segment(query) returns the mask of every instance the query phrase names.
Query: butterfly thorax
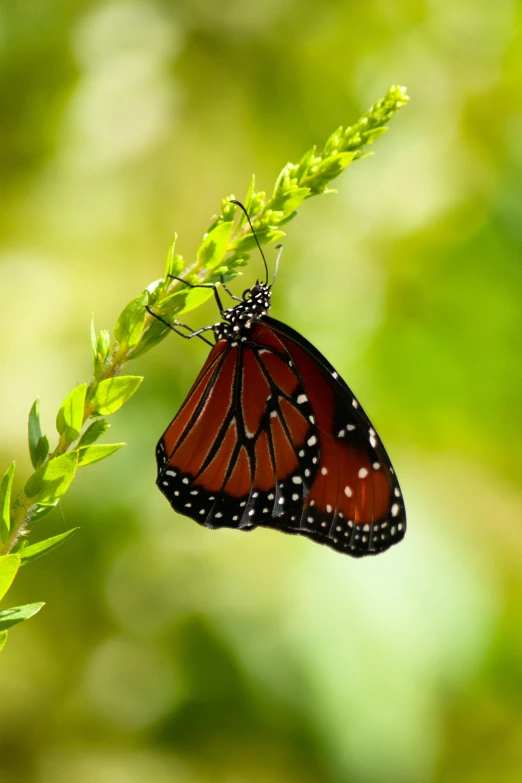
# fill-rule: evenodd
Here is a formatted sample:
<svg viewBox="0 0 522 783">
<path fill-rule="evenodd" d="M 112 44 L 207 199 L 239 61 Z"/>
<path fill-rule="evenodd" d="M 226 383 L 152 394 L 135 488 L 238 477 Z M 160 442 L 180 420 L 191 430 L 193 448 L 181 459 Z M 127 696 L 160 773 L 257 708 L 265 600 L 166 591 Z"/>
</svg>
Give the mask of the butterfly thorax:
<svg viewBox="0 0 522 783">
<path fill-rule="evenodd" d="M 240 342 L 246 342 L 249 338 L 250 330 L 267 312 L 270 307 L 271 292 L 269 286 L 263 283 L 258 283 L 243 294 L 243 301 L 232 308 L 222 311 L 223 321 L 214 325 L 213 330 L 217 341 L 225 339 L 234 345 Z"/>
</svg>

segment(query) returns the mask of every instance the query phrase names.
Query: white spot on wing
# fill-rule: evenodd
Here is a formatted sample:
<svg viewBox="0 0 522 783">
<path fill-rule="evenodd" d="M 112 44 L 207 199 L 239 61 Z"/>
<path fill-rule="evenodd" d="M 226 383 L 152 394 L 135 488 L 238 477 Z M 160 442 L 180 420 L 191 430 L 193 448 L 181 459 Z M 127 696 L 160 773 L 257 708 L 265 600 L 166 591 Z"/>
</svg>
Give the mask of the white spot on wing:
<svg viewBox="0 0 522 783">
<path fill-rule="evenodd" d="M 365 468 L 361 468 L 358 473 L 359 478 L 365 478 L 368 474 L 368 470 Z"/>
</svg>

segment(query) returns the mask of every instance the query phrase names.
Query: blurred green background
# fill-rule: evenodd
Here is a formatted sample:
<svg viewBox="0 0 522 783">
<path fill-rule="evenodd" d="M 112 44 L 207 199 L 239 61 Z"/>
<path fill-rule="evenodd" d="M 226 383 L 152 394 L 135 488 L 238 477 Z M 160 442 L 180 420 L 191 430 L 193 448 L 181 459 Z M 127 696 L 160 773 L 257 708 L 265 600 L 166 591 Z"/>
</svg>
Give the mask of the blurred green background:
<svg viewBox="0 0 522 783">
<path fill-rule="evenodd" d="M 341 124 L 355 121 L 393 82 L 406 84 L 413 99 L 375 146 L 375 156 L 355 164 L 336 182 L 340 193 L 309 200 L 289 227 L 272 312 L 314 341 L 346 378 L 373 419 L 394 461 L 406 499 L 410 527 L 405 542 L 379 558 L 352 561 L 310 543 L 265 531 L 212 533 L 173 513 L 155 486 L 154 445 L 176 411 L 206 355 L 206 346 L 171 338 L 127 368 L 146 377 L 138 395 L 113 420 L 110 440 L 130 444 L 112 459 L 81 471 L 59 509 L 41 522 L 33 541 L 80 524 L 81 532 L 58 552 L 20 572 L 8 604 L 47 601 L 41 615 L 13 630 L 0 660 L 0 783 L 287 783 L 472 783 L 522 780 L 522 359 L 522 0 L 365 0 L 170 1 L 4 0 L 0 4 L 0 368 L 1 465 L 17 460 L 19 482 L 28 472 L 26 416 L 37 393 L 48 434 L 65 393 L 90 377 L 89 317 L 94 310 L 97 328 L 111 328 L 120 309 L 161 273 L 173 231 L 180 232 L 178 250 L 191 260 L 212 214 L 228 192 L 243 196 L 253 171 L 259 187 L 270 189 L 280 168 Z M 240 292 L 262 272 L 256 255 L 234 286 Z M 210 303 L 189 318 L 194 326 L 215 321 L 215 307 Z"/>
</svg>

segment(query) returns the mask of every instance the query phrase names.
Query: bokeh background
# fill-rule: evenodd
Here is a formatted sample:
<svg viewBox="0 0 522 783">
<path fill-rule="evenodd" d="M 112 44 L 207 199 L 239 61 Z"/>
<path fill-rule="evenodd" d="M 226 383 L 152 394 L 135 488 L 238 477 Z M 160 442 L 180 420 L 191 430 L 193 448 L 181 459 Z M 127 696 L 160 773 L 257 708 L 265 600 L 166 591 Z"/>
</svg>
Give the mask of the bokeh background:
<svg viewBox="0 0 522 783">
<path fill-rule="evenodd" d="M 8 603 L 48 602 L 40 616 L 14 629 L 0 660 L 0 783 L 440 783 L 519 782 L 522 778 L 522 64 L 521 0 L 366 0 L 151 1 L 3 0 L 0 4 L 0 418 L 2 471 L 15 457 L 19 483 L 29 473 L 25 420 L 37 393 L 48 435 L 61 400 L 74 384 L 90 380 L 89 318 L 94 310 L 97 328 L 111 328 L 120 309 L 161 273 L 173 231 L 179 231 L 179 250 L 191 260 L 211 216 L 227 193 L 243 196 L 253 171 L 260 187 L 270 189 L 280 168 L 340 125 L 353 121 L 394 82 L 406 84 L 413 99 L 375 146 L 375 156 L 352 165 L 338 181 L 338 193 L 308 201 L 289 227 L 272 310 L 325 352 L 363 402 L 390 451 L 404 490 L 410 524 L 405 542 L 379 558 L 353 561 L 311 544 L 265 531 L 212 533 L 173 513 L 155 486 L 154 445 L 179 405 L 206 355 L 206 346 L 170 338 L 127 369 L 146 377 L 139 393 L 113 420 L 110 440 L 129 442 L 124 452 L 81 471 L 59 509 L 41 522 L 33 541 L 80 524 L 81 532 L 59 551 L 20 572 Z M 255 255 L 235 287 L 243 291 L 261 271 Z M 195 326 L 216 320 L 211 303 L 190 315 Z"/>
</svg>

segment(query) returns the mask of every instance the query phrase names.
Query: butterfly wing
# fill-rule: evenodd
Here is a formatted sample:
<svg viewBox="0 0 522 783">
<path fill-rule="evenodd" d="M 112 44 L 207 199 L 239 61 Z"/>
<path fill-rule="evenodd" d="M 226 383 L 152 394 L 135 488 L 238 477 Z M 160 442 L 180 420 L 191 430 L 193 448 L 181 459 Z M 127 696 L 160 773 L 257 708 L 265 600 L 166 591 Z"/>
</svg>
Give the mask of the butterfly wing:
<svg viewBox="0 0 522 783">
<path fill-rule="evenodd" d="M 379 553 L 403 538 L 405 530 L 405 511 L 399 486 L 384 447 L 352 392 L 321 353 L 290 327 L 266 316 L 252 328 L 249 341 L 232 347 L 225 339 L 215 345 L 178 414 L 167 429 L 157 447 L 158 485 L 177 511 L 208 527 L 230 527 L 249 530 L 259 525 L 301 535 L 356 557 Z"/>
<path fill-rule="evenodd" d="M 175 510 L 208 527 L 232 527 L 247 530 L 262 524 L 295 532 L 292 527 L 299 524 L 304 500 L 311 488 L 319 463 L 319 446 L 311 407 L 307 400 L 299 375 L 277 339 L 271 344 L 267 333 L 262 345 L 254 341 L 233 346 L 223 339 L 215 345 L 180 410 L 165 432 L 157 446 L 158 485 Z"/>
<path fill-rule="evenodd" d="M 304 501 L 299 523 L 295 531 L 337 550 L 357 557 L 380 553 L 404 538 L 406 527 L 405 508 L 399 484 L 389 457 L 376 431 L 351 390 L 323 355 L 309 342 L 293 329 L 268 316 L 258 327 L 256 339 L 261 342 L 265 339 L 273 342 L 275 336 L 286 352 L 288 359 L 296 369 L 310 404 L 317 429 L 320 455 L 318 469 L 312 486 Z"/>
</svg>

